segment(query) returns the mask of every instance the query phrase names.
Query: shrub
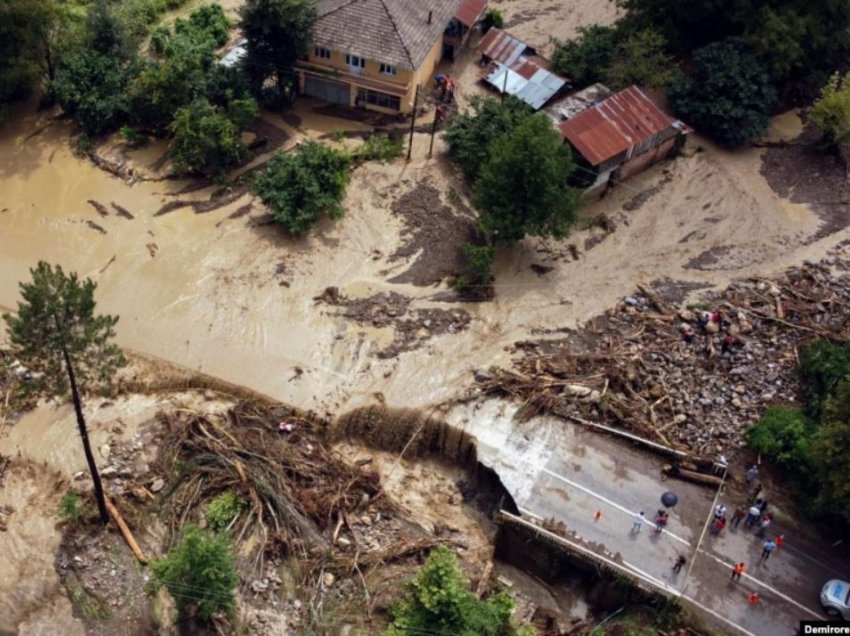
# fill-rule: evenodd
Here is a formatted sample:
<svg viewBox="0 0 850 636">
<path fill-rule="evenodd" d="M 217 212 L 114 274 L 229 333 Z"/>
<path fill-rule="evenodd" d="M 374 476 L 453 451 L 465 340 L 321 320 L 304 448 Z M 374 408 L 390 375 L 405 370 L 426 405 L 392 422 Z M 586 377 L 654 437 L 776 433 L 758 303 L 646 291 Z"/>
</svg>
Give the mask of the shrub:
<svg viewBox="0 0 850 636">
<path fill-rule="evenodd" d="M 187 107 L 179 109 L 176 113 L 169 129 L 173 136 L 169 151 L 177 172 L 188 174 L 221 174 L 244 159 L 248 152 L 247 147 L 241 142 L 241 128 L 221 109 L 213 106 L 204 99 L 198 99 Z M 239 123 L 252 119 L 257 110 L 254 103 L 252 112 L 249 105 L 240 106 L 238 110 Z"/>
<path fill-rule="evenodd" d="M 470 299 L 479 300 L 491 298 L 493 293 L 492 282 L 492 266 L 494 258 L 494 249 L 490 246 L 477 246 L 470 244 L 464 244 L 462 249 L 465 260 L 464 268 L 460 275 L 455 279 L 453 285 L 459 294 Z"/>
<path fill-rule="evenodd" d="M 846 344 L 837 345 L 827 340 L 819 339 L 808 343 L 800 348 L 798 373 L 802 382 L 807 415 L 816 422 L 820 420 L 824 403 L 840 382 L 850 375 L 850 347 Z"/>
<path fill-rule="evenodd" d="M 239 580 L 235 570 L 232 547 L 226 536 L 205 534 L 194 526 L 189 526 L 178 544 L 162 559 L 151 563 L 150 567 L 153 578 L 149 589 L 154 590 L 165 587 L 174 599 L 179 613 L 183 616 L 197 615 L 204 620 L 210 620 L 215 614 L 230 613 L 235 608 L 234 589 Z"/>
<path fill-rule="evenodd" d="M 501 29 L 504 25 L 504 18 L 501 12 L 496 7 L 490 7 L 485 13 L 482 19 L 482 31 L 485 33 L 494 27 Z"/>
<path fill-rule="evenodd" d="M 398 158 L 403 154 L 404 146 L 403 138 L 393 139 L 387 136 L 376 135 L 372 134 L 365 142 L 355 153 L 356 157 L 367 161 L 371 160 L 378 161 L 383 163 L 392 161 Z"/>
<path fill-rule="evenodd" d="M 224 530 L 233 520 L 239 512 L 242 506 L 242 502 L 233 491 L 225 491 L 220 494 L 210 501 L 206 510 L 206 519 L 211 528 L 217 531 Z"/>
<path fill-rule="evenodd" d="M 768 408 L 758 423 L 747 430 L 745 438 L 750 447 L 768 457 L 781 467 L 793 470 L 790 474 L 803 478 L 812 476 L 814 464 L 811 449 L 812 438 L 815 431 L 814 426 L 799 409 L 793 407 L 773 406 Z"/>
<path fill-rule="evenodd" d="M 810 113 L 810 118 L 822 130 L 825 144 L 828 148 L 833 148 L 850 138 L 850 73 L 842 77 L 836 72 L 823 88 L 819 97 L 815 102 Z"/>
<path fill-rule="evenodd" d="M 588 27 L 579 27 L 578 32 L 578 38 L 565 42 L 555 41 L 555 49 L 552 57 L 551 64 L 554 71 L 572 79 L 577 86 L 586 86 L 603 80 L 605 70 L 610 66 L 616 52 L 620 38 L 616 28 L 598 25 L 593 25 Z"/>
<path fill-rule="evenodd" d="M 275 219 L 292 235 L 303 235 L 320 217 L 327 215 L 334 219 L 342 218 L 344 212 L 341 202 L 348 180 L 349 156 L 316 142 L 306 142 L 297 152 L 288 154 L 278 153 L 269 161 L 266 171 L 257 178 L 254 187 L 255 191 L 270 209 Z"/>
<path fill-rule="evenodd" d="M 430 555 L 420 571 L 409 584 L 404 598 L 391 608 L 392 623 L 383 636 L 416 636 L 427 633 L 436 636 L 514 636 L 519 632 L 510 619 L 515 604 L 507 594 L 501 593 L 483 601 L 469 590 L 468 581 L 463 577 L 454 554 L 443 546 L 438 546 Z"/>
<path fill-rule="evenodd" d="M 202 32 L 212 37 L 218 47 L 223 46 L 228 40 L 230 24 L 221 6 L 217 4 L 207 4 L 192 12 L 186 21 L 178 19 L 175 24 L 175 33 L 188 33 L 191 37 L 194 32 Z"/>
</svg>

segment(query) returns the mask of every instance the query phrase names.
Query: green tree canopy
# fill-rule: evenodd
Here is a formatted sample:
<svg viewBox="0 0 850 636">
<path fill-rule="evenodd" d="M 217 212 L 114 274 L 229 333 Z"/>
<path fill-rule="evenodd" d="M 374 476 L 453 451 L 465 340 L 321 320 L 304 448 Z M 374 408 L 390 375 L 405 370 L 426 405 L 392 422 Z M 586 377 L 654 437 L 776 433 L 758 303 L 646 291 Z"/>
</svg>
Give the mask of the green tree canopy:
<svg viewBox="0 0 850 636">
<path fill-rule="evenodd" d="M 260 97 L 264 95 L 264 86 L 268 80 L 274 87 L 273 94 L 267 101 L 277 105 L 284 105 L 293 97 L 295 85 L 293 67 L 295 62 L 306 55 L 309 49 L 312 30 L 318 15 L 315 2 L 311 0 L 247 0 L 241 10 L 241 28 L 246 39 L 246 54 L 244 65 L 255 96 Z"/>
<path fill-rule="evenodd" d="M 33 89 L 43 78 L 44 44 L 47 39 L 52 17 L 50 0 L 3 0 L 0 4 L 0 104 L 27 97 Z"/>
<path fill-rule="evenodd" d="M 111 342 L 115 334 L 114 328 L 119 318 L 112 316 L 95 314 L 94 292 L 97 284 L 90 279 L 81 282 L 76 274 L 65 275 L 61 267 L 41 262 L 31 271 L 32 282 L 20 284 L 22 301 L 18 303 L 17 315 L 4 314 L 13 355 L 30 370 L 29 388 L 44 395 L 59 396 L 71 390 L 79 430 L 95 490 L 95 494 L 102 522 L 108 521 L 104 495 L 89 441 L 82 405 L 82 394 L 91 389 L 110 386 L 115 373 L 125 362 L 118 347 Z"/>
<path fill-rule="evenodd" d="M 479 599 L 472 592 L 457 563 L 456 556 L 443 546 L 438 546 L 430 555 L 420 571 L 408 586 L 404 598 L 391 609 L 393 621 L 383 636 L 419 636 L 426 633 L 435 636 L 513 636 L 518 633 L 510 619 L 515 603 L 503 593 L 486 600 Z"/>
<path fill-rule="evenodd" d="M 178 109 L 169 129 L 173 137 L 169 149 L 174 165 L 178 172 L 186 174 L 221 174 L 229 168 L 241 162 L 249 151 L 241 140 L 241 131 L 253 118 L 257 111 L 256 105 L 250 97 L 230 105 L 237 121 L 223 109 L 212 105 L 205 99 L 198 99 L 188 106 Z"/>
<path fill-rule="evenodd" d="M 455 116 L 450 127 L 444 135 L 451 157 L 461 168 L 468 179 L 473 180 L 477 178 L 481 169 L 487 158 L 489 144 L 496 138 L 514 129 L 523 121 L 531 115 L 530 109 L 522 102 L 515 97 L 509 96 L 502 101 L 488 97 L 472 96 L 470 100 L 469 109 Z"/>
<path fill-rule="evenodd" d="M 232 612 L 235 608 L 234 588 L 240 582 L 235 570 L 233 551 L 229 540 L 223 535 L 212 535 L 204 533 L 195 526 L 188 526 L 181 539 L 162 560 L 152 562 L 150 566 L 153 578 L 150 586 L 154 589 L 165 587 L 174 599 L 181 616 L 192 616 L 196 614 L 203 620 L 210 620 L 217 614 Z"/>
<path fill-rule="evenodd" d="M 672 59 L 666 52 L 667 43 L 663 35 L 653 29 L 644 29 L 629 34 L 618 44 L 614 55 L 603 72 L 605 82 L 611 89 L 624 89 L 633 84 L 654 88 L 665 87 L 670 80 L 675 67 Z"/>
<path fill-rule="evenodd" d="M 693 58 L 693 67 L 689 75 L 681 75 L 671 83 L 668 92 L 670 103 L 675 112 L 687 122 L 717 139 L 722 144 L 735 147 L 760 136 L 767 130 L 769 114 L 776 103 L 776 93 L 765 66 L 747 50 L 746 44 L 740 39 L 735 38 L 712 44 L 696 52 Z"/>
<path fill-rule="evenodd" d="M 57 100 L 65 112 L 75 118 L 87 135 L 95 136 L 118 128 L 128 119 L 129 110 L 128 87 L 137 73 L 138 65 L 133 62 L 125 62 L 108 53 L 92 49 L 81 51 L 72 56 L 58 71 L 53 86 Z"/>
<path fill-rule="evenodd" d="M 526 119 L 513 131 L 495 139 L 489 146 L 487 160 L 474 187 L 474 201 L 481 213 L 480 224 L 485 233 L 498 243 L 508 244 L 521 240 L 525 235 L 562 237 L 566 234 L 575 217 L 578 206 L 577 193 L 567 185 L 567 180 L 574 167 L 570 150 L 545 114 L 537 114 Z"/>
<path fill-rule="evenodd" d="M 823 410 L 823 405 L 839 384 L 850 375 L 850 345 L 845 343 L 836 344 L 824 339 L 818 339 L 805 344 L 799 351 L 799 363 L 798 372 L 803 384 L 803 391 L 807 413 L 812 420 L 819 421 Z"/>
<path fill-rule="evenodd" d="M 821 511 L 842 516 L 846 522 L 850 524 L 850 455 L 850 377 L 841 382 L 836 388 L 832 396 L 826 403 L 821 425 L 813 441 L 812 450 L 820 466 L 820 482 L 818 490 L 817 503 Z"/>
<path fill-rule="evenodd" d="M 327 215 L 334 219 L 342 218 L 344 211 L 341 203 L 348 180 L 349 157 L 317 142 L 304 143 L 295 153 L 278 153 L 268 162 L 266 171 L 256 179 L 254 190 L 270 209 L 275 219 L 290 233 L 296 235 L 304 234 L 320 217 Z"/>
<path fill-rule="evenodd" d="M 850 73 L 842 76 L 835 72 L 823 88 L 819 98 L 815 101 L 810 113 L 810 118 L 823 132 L 825 145 L 833 149 L 850 138 Z"/>
<path fill-rule="evenodd" d="M 553 70 L 562 75 L 571 78 L 577 86 L 583 87 L 603 80 L 605 72 L 611 65 L 617 51 L 621 37 L 617 28 L 595 24 L 587 27 L 579 27 L 577 37 L 566 42 L 555 41 L 555 48 L 551 62 Z"/>
<path fill-rule="evenodd" d="M 816 471 L 816 463 L 812 451 L 812 440 L 816 427 L 798 408 L 779 406 L 773 406 L 768 408 L 758 423 L 747 430 L 745 438 L 750 447 L 774 461 L 778 466 L 786 470 L 790 480 L 799 486 L 805 486 L 814 478 Z"/>
</svg>

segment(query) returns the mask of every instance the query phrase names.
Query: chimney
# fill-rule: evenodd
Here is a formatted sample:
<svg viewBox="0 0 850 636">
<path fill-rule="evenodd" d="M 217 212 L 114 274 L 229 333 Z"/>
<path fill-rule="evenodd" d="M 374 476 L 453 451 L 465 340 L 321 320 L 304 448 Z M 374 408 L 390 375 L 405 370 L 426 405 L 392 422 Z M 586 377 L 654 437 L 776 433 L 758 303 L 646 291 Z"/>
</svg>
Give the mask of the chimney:
<svg viewBox="0 0 850 636">
<path fill-rule="evenodd" d="M 433 11 L 431 10 L 429 10 L 428 14 L 428 18 L 427 23 L 430 24 L 431 24 L 432 20 L 432 15 Z"/>
</svg>

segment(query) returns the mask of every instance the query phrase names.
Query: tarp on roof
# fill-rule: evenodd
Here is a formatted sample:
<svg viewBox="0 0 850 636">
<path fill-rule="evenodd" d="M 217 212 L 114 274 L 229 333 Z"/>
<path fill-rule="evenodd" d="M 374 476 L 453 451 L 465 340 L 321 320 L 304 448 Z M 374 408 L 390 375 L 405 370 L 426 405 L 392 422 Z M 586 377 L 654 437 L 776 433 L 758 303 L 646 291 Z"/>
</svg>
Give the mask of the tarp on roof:
<svg viewBox="0 0 850 636">
<path fill-rule="evenodd" d="M 560 124 L 559 129 L 567 140 L 593 165 L 598 165 L 625 151 L 650 144 L 653 137 L 672 128 L 682 133 L 690 132 L 690 128 L 665 113 L 636 86 L 632 86 L 581 112 Z"/>
<path fill-rule="evenodd" d="M 566 80 L 550 71 L 546 61 L 535 54 L 533 49 L 517 38 L 497 28 L 491 28 L 479 44 L 478 49 L 483 56 L 492 60 L 493 64 L 487 70 L 484 79 L 498 90 L 517 97 L 537 110 L 542 106 L 566 84 Z"/>
<path fill-rule="evenodd" d="M 463 0 L 456 14 L 456 19 L 464 25 L 469 28 L 473 27 L 481 18 L 488 5 L 487 0 Z"/>
</svg>

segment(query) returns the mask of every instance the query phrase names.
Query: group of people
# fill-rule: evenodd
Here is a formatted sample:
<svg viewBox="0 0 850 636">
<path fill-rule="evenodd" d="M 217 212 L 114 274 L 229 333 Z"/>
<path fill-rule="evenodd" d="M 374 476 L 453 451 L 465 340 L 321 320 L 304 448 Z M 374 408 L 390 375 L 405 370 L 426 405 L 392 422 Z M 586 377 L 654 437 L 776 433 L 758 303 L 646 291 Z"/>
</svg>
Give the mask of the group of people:
<svg viewBox="0 0 850 636">
<path fill-rule="evenodd" d="M 724 331 L 724 336 L 721 342 L 721 351 L 727 354 L 738 341 L 735 335 L 735 330 L 732 324 L 719 308 L 710 312 L 706 311 L 702 312 L 699 317 L 697 322 L 697 326 L 700 331 L 709 335 Z M 696 332 L 692 325 L 686 322 L 681 324 L 680 328 L 683 339 L 687 344 L 691 344 L 695 338 Z M 713 353 L 713 345 L 709 345 Z"/>
</svg>

